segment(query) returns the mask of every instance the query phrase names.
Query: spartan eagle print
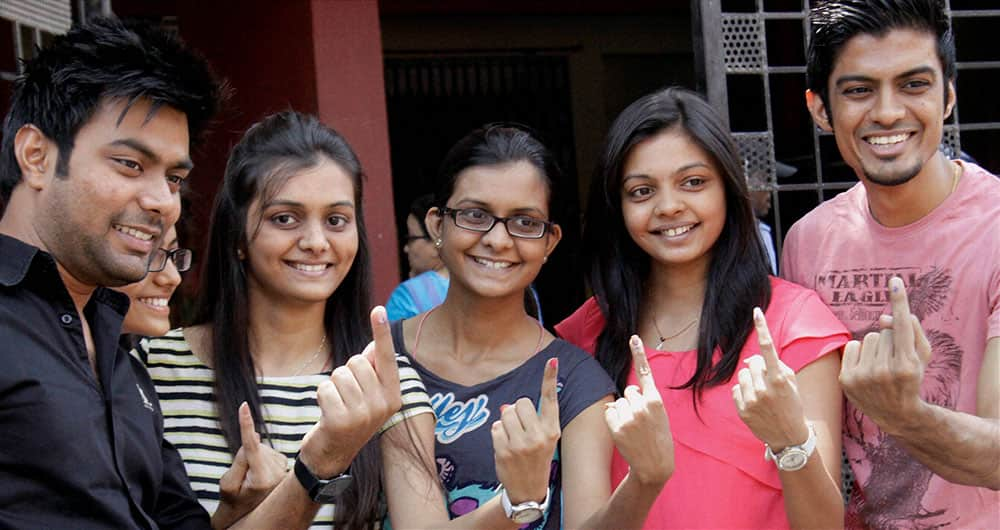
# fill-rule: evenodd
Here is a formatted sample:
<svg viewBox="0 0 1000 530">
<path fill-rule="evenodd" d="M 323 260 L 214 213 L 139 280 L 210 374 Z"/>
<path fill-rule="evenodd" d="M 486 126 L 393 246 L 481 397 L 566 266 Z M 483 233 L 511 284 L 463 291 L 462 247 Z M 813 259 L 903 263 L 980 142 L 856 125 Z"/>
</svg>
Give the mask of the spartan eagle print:
<svg viewBox="0 0 1000 530">
<path fill-rule="evenodd" d="M 956 407 L 961 385 L 960 380 L 963 352 L 951 335 L 935 328 L 935 323 L 957 319 L 950 312 L 953 276 L 949 269 L 931 268 L 923 272 L 916 268 L 831 271 L 816 277 L 816 288 L 841 320 L 848 323 L 855 339 L 860 341 L 868 332 L 877 332 L 879 315 L 891 313 L 888 296 L 888 279 L 898 274 L 906 285 L 912 313 L 920 319 L 934 354 L 925 370 L 921 396 L 928 403 L 951 409 Z M 848 527 L 863 526 L 873 529 L 898 529 L 931 530 L 952 526 L 955 522 L 944 506 L 924 505 L 924 498 L 933 475 L 931 470 L 910 456 L 896 440 L 882 432 L 859 410 L 847 401 L 844 415 L 844 448 L 852 465 L 868 462 L 871 467 L 867 476 L 859 479 L 848 504 Z"/>
</svg>

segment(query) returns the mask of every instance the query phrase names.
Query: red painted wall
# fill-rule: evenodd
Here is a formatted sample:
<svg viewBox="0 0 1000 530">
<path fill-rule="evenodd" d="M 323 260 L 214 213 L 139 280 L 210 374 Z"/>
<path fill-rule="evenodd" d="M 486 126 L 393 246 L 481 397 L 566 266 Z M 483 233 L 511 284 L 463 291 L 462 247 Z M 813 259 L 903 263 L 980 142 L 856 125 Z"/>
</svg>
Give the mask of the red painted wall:
<svg viewBox="0 0 1000 530">
<path fill-rule="evenodd" d="M 382 51 L 377 0 L 312 0 L 312 25 L 318 110 L 320 118 L 343 134 L 354 148 L 367 175 L 364 205 L 369 237 L 373 258 L 374 282 L 374 302 L 383 304 L 399 280 L 398 255 L 399 246 L 395 227 L 389 141 L 384 90 Z"/>
<path fill-rule="evenodd" d="M 114 9 L 120 17 L 159 17 L 176 15 L 180 36 L 209 60 L 217 74 L 227 79 L 233 90 L 232 99 L 205 143 L 194 150 L 195 171 L 192 175 L 192 202 L 184 214 L 192 218 L 197 241 L 184 242 L 198 250 L 204 249 L 210 210 L 230 149 L 250 124 L 273 112 L 288 109 L 314 113 L 345 136 L 357 152 L 368 175 L 364 206 L 374 260 L 374 302 L 383 303 L 399 280 L 398 251 L 392 197 L 389 148 L 382 69 L 382 55 L 377 2 L 373 0 L 258 0 L 228 1 L 179 0 L 115 0 Z M 186 293 L 196 293 L 198 281 L 194 274 L 188 273 L 182 286 Z"/>
</svg>

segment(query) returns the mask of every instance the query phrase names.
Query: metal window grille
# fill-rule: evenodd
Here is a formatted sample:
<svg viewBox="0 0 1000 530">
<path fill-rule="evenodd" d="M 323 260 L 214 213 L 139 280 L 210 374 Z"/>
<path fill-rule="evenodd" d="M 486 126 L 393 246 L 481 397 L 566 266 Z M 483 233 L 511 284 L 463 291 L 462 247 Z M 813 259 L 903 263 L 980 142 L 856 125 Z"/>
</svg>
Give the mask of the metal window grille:
<svg viewBox="0 0 1000 530">
<path fill-rule="evenodd" d="M 854 185 L 858 181 L 852 171 L 843 164 L 832 135 L 821 131 L 809 120 L 802 94 L 805 88 L 805 61 L 809 30 L 808 14 L 810 6 L 808 0 L 699 0 L 696 6 L 696 31 L 700 32 L 700 52 L 708 98 L 729 122 L 736 142 L 744 158 L 747 172 L 765 176 L 772 189 L 772 212 L 767 220 L 773 225 L 779 255 L 784 235 L 793 223 L 821 202 Z M 1000 21 L 1000 9 L 981 9 L 975 0 L 950 0 L 948 7 L 956 37 L 958 52 L 958 86 L 959 102 L 944 127 L 942 150 L 955 157 L 974 143 L 973 157 L 991 157 L 979 162 L 995 172 L 999 162 L 991 147 L 1000 139 L 1000 112 L 996 107 L 980 109 L 979 101 L 987 98 L 975 86 L 1000 79 L 1000 48 L 973 44 L 963 49 L 963 37 L 971 41 L 976 30 L 984 34 L 991 23 L 994 29 Z M 794 166 L 798 171 L 794 177 L 777 180 L 776 160 Z M 977 121 L 959 120 L 959 106 L 977 106 Z"/>
</svg>

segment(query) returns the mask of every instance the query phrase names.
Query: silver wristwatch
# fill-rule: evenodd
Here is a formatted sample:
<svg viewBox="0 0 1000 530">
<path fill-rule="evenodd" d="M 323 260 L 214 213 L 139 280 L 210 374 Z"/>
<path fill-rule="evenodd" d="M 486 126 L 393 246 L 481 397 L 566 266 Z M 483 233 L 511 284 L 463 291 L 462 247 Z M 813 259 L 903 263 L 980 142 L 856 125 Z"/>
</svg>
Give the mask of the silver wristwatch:
<svg viewBox="0 0 1000 530">
<path fill-rule="evenodd" d="M 547 489 L 546 496 L 542 503 L 531 501 L 526 501 L 513 506 L 506 490 L 501 484 L 501 503 L 507 518 L 516 523 L 521 525 L 533 522 L 539 519 L 543 516 L 549 505 L 549 493 Z"/>
<path fill-rule="evenodd" d="M 771 448 L 765 444 L 765 460 L 775 461 L 779 470 L 784 471 L 796 471 L 803 468 L 807 463 L 809 458 L 816 448 L 816 435 L 812 424 L 807 422 L 809 434 L 807 439 L 803 444 L 788 446 L 776 454 L 772 452 Z"/>
</svg>

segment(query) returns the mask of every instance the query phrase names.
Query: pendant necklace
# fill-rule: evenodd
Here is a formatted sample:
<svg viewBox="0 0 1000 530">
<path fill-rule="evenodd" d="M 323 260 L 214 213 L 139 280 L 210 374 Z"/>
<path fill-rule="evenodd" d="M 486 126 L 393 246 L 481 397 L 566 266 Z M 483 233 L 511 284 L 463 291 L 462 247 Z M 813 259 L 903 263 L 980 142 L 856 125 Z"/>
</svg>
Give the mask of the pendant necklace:
<svg viewBox="0 0 1000 530">
<path fill-rule="evenodd" d="M 697 317 L 675 333 L 665 337 L 658 327 L 656 320 L 652 319 L 653 325 L 658 337 L 659 341 L 654 349 L 662 351 L 662 347 L 665 342 L 679 336 L 690 329 L 695 324 L 699 321 L 700 317 Z"/>
</svg>

